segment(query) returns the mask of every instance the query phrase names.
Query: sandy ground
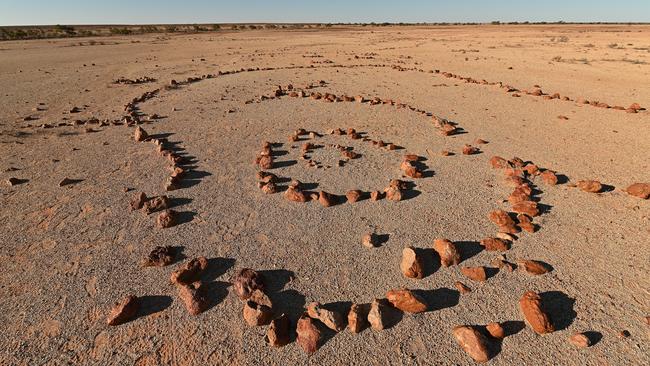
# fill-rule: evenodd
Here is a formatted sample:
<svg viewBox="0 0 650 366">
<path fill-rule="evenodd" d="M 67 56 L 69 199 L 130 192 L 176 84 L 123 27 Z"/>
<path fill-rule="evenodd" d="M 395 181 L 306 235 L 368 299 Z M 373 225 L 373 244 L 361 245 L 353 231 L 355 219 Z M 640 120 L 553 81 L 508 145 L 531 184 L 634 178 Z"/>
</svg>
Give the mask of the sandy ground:
<svg viewBox="0 0 650 366">
<path fill-rule="evenodd" d="M 635 182 L 650 182 L 650 111 L 631 112 L 576 103 L 579 97 L 626 108 L 634 103 L 650 108 L 650 28 L 641 26 L 488 26 L 429 28 L 358 28 L 323 31 L 260 31 L 196 35 L 100 38 L 94 45 L 73 40 L 0 42 L 0 179 L 0 228 L 3 233 L 0 260 L 0 365 L 29 365 L 382 364 L 401 365 L 474 364 L 451 335 L 453 326 L 505 322 L 510 331 L 489 363 L 497 365 L 649 365 L 650 327 L 644 318 L 650 314 L 650 201 L 629 196 L 623 189 Z M 277 350 L 264 343 L 267 327 L 250 327 L 242 320 L 242 305 L 229 284 L 236 271 L 244 266 L 262 271 L 274 309 L 295 321 L 306 304 L 315 300 L 338 309 L 384 297 L 387 290 L 403 287 L 419 290 L 430 306 L 426 313 L 404 316 L 384 331 L 326 333 L 320 350 L 308 357 L 295 341 Z M 539 276 L 501 270 L 484 282 L 475 282 L 460 274 L 460 266 L 487 266 L 502 253 L 483 251 L 477 242 L 497 233 L 487 214 L 496 208 L 508 209 L 507 197 L 513 189 L 503 184 L 503 173 L 487 164 L 492 155 L 521 158 L 561 174 L 560 185 L 548 186 L 533 178 L 542 214 L 534 219 L 539 230 L 521 234 L 505 254 L 510 262 L 535 258 L 552 266 L 552 272 Z M 274 174 L 307 183 L 311 190 L 343 194 L 350 189 L 381 190 L 401 175 L 400 164 L 406 152 L 423 156 L 427 174 L 399 202 L 366 200 L 326 208 L 317 203 L 291 203 L 280 194 L 266 195 L 256 185 L 254 158 L 263 141 L 278 143 Z M 170 166 L 150 142 L 134 142 L 132 126 L 111 124 L 126 115 L 124 104 L 154 88 L 160 93 L 137 105 L 141 113 L 161 119 L 143 118 L 142 128 L 155 137 L 164 139 L 188 160 L 190 170 L 178 190 L 164 192 Z M 187 312 L 168 276 L 179 264 L 198 256 L 207 256 L 210 308 L 196 317 Z M 399 270 L 402 249 L 409 245 L 429 251 L 435 238 L 449 238 L 463 250 L 463 263 L 447 268 L 429 262 L 429 274 L 421 280 L 405 278 Z M 129 199 L 140 190 L 150 196 L 167 194 L 179 216 L 179 225 L 165 229 L 156 228 L 156 215 L 130 210 Z M 557 331 L 540 337 L 524 324 L 517 300 L 529 289 L 541 294 Z M 283 97 L 267 99 L 278 87 L 290 85 L 312 92 L 391 99 L 415 108 Z M 141 297 L 142 308 L 136 319 L 113 328 L 105 324 L 112 304 L 129 293 Z M 171 266 L 144 268 L 139 264 L 157 244 L 182 247 L 182 255 Z M 311 156 L 322 168 L 309 167 L 300 152 L 301 142 L 287 140 L 298 127 L 324 134 Z M 368 138 L 396 143 L 404 149 L 391 151 L 327 132 L 337 128 L 354 128 Z M 430 114 L 457 122 L 463 133 L 446 137 L 438 133 Z M 215 76 L 169 90 L 170 81 L 245 68 L 254 70 Z M 362 156 L 338 167 L 339 153 L 328 144 L 351 146 Z M 571 183 L 592 178 L 607 185 L 603 193 L 585 193 Z M 588 332 L 595 345 L 578 350 L 567 339 L 576 332 Z M 362 247 L 361 236 L 371 230 L 387 239 L 379 248 Z M 527 95 L 537 84 L 545 93 L 571 97 L 569 101 Z M 157 81 L 136 85 L 113 84 L 120 77 L 134 79 L 147 76 Z M 481 147 L 481 154 L 461 155 L 464 143 Z M 489 82 L 485 85 L 444 76 L 443 72 Z M 460 280 L 473 289 L 462 296 L 453 285 Z M 27 180 L 13 187 L 5 182 L 11 177 Z M 59 188 L 65 177 L 79 181 Z M 507 93 L 497 81 L 520 91 Z M 441 157 L 442 149 L 456 154 Z"/>
</svg>

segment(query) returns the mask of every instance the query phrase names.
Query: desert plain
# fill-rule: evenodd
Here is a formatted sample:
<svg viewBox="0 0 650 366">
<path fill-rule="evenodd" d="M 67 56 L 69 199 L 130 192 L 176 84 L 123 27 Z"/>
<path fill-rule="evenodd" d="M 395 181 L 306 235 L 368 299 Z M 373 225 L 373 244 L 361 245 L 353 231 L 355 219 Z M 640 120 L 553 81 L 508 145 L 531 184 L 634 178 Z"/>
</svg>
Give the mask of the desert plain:
<svg viewBox="0 0 650 366">
<path fill-rule="evenodd" d="M 642 184 L 650 181 L 650 27 L 641 25 L 487 25 L 479 26 L 334 27 L 330 29 L 225 31 L 200 34 L 165 34 L 0 42 L 0 325 L 0 365 L 470 365 L 476 362 L 454 337 L 455 326 L 472 326 L 489 346 L 489 365 L 639 365 L 650 364 L 650 204 Z M 425 308 L 415 314 L 401 311 L 382 300 L 390 315 L 380 327 L 334 330 L 303 312 L 314 301 L 347 319 L 352 303 L 363 309 L 392 290 L 409 289 Z M 265 339 L 270 325 L 251 326 L 243 317 L 243 303 L 233 285 L 243 267 L 258 271 L 274 318 L 284 314 L 289 323 L 288 344 L 273 348 Z M 184 285 L 170 282 L 171 274 L 198 256 L 208 260 L 198 277 L 202 290 L 200 311 L 192 315 L 180 293 Z M 538 293 L 552 332 L 538 335 L 519 302 L 527 291 Z M 120 325 L 107 325 L 112 306 L 129 295 L 137 297 L 137 309 Z M 294 330 L 300 317 L 319 333 L 315 352 L 308 352 Z M 434 247 L 434 239 L 449 239 L 461 258 L 445 267 Z M 421 278 L 405 277 L 403 253 L 410 246 L 416 254 Z M 145 266 L 151 251 L 168 245 L 172 254 L 165 265 Z M 505 338 L 491 337 L 483 327 L 495 322 L 503 327 Z M 149 198 L 167 196 L 159 206 L 136 201 L 141 192 Z M 544 268 L 541 274 L 528 273 L 526 259 Z M 469 278 L 466 267 L 480 270 L 487 278 Z M 498 211 L 515 222 L 495 224 Z M 585 344 L 569 340 L 578 333 L 584 335 Z M 362 243 L 365 234 L 372 234 L 373 246 Z M 486 238 L 499 238 L 499 245 L 486 245 Z M 293 202 L 297 194 L 308 202 Z"/>
</svg>

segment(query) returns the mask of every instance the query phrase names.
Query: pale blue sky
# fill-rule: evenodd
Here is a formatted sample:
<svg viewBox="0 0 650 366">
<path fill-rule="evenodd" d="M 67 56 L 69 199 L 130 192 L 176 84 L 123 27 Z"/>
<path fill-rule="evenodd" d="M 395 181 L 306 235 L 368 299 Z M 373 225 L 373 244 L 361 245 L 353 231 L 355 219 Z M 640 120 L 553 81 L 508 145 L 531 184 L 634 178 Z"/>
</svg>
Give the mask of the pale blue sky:
<svg viewBox="0 0 650 366">
<path fill-rule="evenodd" d="M 226 1 L 214 0 L 71 0 L 64 1 L 49 0 L 0 0 L 0 25 L 55 24 L 122 24 L 264 22 L 486 22 L 494 20 L 507 21 L 554 21 L 563 20 L 569 22 L 650 22 L 650 0 L 550 0 L 538 1 L 516 0 L 338 0 L 235 0 Z"/>
</svg>

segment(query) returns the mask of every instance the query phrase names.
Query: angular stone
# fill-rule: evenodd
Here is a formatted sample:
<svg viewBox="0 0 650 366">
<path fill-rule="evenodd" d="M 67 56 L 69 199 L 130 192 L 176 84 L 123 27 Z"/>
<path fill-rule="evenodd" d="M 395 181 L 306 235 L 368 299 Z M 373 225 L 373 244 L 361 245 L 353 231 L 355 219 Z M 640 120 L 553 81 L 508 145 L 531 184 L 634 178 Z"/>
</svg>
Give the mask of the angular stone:
<svg viewBox="0 0 650 366">
<path fill-rule="evenodd" d="M 501 157 L 497 156 L 493 156 L 490 160 L 490 164 L 493 168 L 498 169 L 503 169 L 508 167 L 508 163 L 507 160 Z"/>
<path fill-rule="evenodd" d="M 379 191 L 372 191 L 370 194 L 371 200 L 373 201 L 377 201 L 382 199 L 383 197 L 383 193 Z"/>
<path fill-rule="evenodd" d="M 486 238 L 480 241 L 480 245 L 484 247 L 486 251 L 506 251 L 510 248 L 507 242 L 501 239 L 497 238 Z"/>
<path fill-rule="evenodd" d="M 169 280 L 173 283 L 181 285 L 187 285 L 199 281 L 201 275 L 208 265 L 208 260 L 204 257 L 197 257 L 180 266 L 175 270 L 172 273 Z"/>
<path fill-rule="evenodd" d="M 159 211 L 169 208 L 170 204 L 169 198 L 166 196 L 156 196 L 144 202 L 143 207 L 146 214 L 148 214 Z"/>
<path fill-rule="evenodd" d="M 308 201 L 309 197 L 302 191 L 298 189 L 291 186 L 289 186 L 284 195 L 286 199 L 290 201 L 303 203 Z"/>
<path fill-rule="evenodd" d="M 461 269 L 461 273 L 465 275 L 467 277 L 475 281 L 483 282 L 487 280 L 487 277 L 486 268 L 482 266 L 477 266 L 479 267 L 462 267 Z"/>
<path fill-rule="evenodd" d="M 387 300 L 383 299 L 375 299 L 371 304 L 367 319 L 370 324 L 372 329 L 377 331 L 385 329 L 387 326 L 390 309 L 390 305 L 388 305 Z"/>
<path fill-rule="evenodd" d="M 324 207 L 329 207 L 333 206 L 336 202 L 335 201 L 335 196 L 327 192 L 323 191 L 321 191 L 319 195 L 319 203 Z"/>
<path fill-rule="evenodd" d="M 253 294 L 255 290 L 259 290 L 263 292 L 265 288 L 265 284 L 262 275 L 255 271 L 251 269 L 247 268 L 242 268 L 236 273 L 234 278 L 232 281 L 233 285 L 233 289 L 236 295 L 242 300 L 246 300 L 250 299 Z"/>
<path fill-rule="evenodd" d="M 323 308 L 321 304 L 317 302 L 311 302 L 306 306 L 307 313 L 311 318 L 320 320 L 324 325 L 334 331 L 338 332 L 342 331 L 345 327 L 345 321 L 343 315 L 336 311 L 330 310 Z"/>
<path fill-rule="evenodd" d="M 458 265 L 461 261 L 461 254 L 460 252 L 454 243 L 446 239 L 435 239 L 433 244 L 433 248 L 438 254 L 441 260 L 441 266 L 448 267 L 454 265 Z"/>
<path fill-rule="evenodd" d="M 271 321 L 270 326 L 265 337 L 266 342 L 273 347 L 281 347 L 288 344 L 290 341 L 290 323 L 288 318 L 284 313 L 281 316 Z"/>
<path fill-rule="evenodd" d="M 297 342 L 300 346 L 306 353 L 311 354 L 315 352 L 320 346 L 321 340 L 321 333 L 316 325 L 315 321 L 305 314 L 303 314 L 299 319 L 297 323 Z"/>
<path fill-rule="evenodd" d="M 131 198 L 130 203 L 131 210 L 137 210 L 142 208 L 144 204 L 147 200 L 147 196 L 144 192 L 140 192 L 138 193 L 137 193 Z"/>
<path fill-rule="evenodd" d="M 107 324 L 113 326 L 122 324 L 127 322 L 135 318 L 140 307 L 139 301 L 137 297 L 133 295 L 128 295 L 120 301 L 116 303 L 111 310 L 107 319 Z"/>
<path fill-rule="evenodd" d="M 527 215 L 531 217 L 534 217 L 539 215 L 539 211 L 537 205 L 537 203 L 533 201 L 523 201 L 512 205 L 512 210 L 517 213 Z"/>
<path fill-rule="evenodd" d="M 505 338 L 505 331 L 500 323 L 495 322 L 491 322 L 486 325 L 486 329 L 491 336 L 497 339 L 501 339 Z"/>
<path fill-rule="evenodd" d="M 379 245 L 379 240 L 377 235 L 373 233 L 366 233 L 362 238 L 362 245 L 369 248 L 373 248 Z"/>
<path fill-rule="evenodd" d="M 519 301 L 520 308 L 528 325 L 538 334 L 546 334 L 555 331 L 555 329 L 549 317 L 543 309 L 543 306 L 541 298 L 538 294 L 532 291 L 527 291 Z"/>
<path fill-rule="evenodd" d="M 158 227 L 161 228 L 168 228 L 173 226 L 176 225 L 177 221 L 177 212 L 173 210 L 168 209 L 160 213 L 157 218 L 156 222 Z"/>
<path fill-rule="evenodd" d="M 550 272 L 548 266 L 541 262 L 533 260 L 517 260 L 517 265 L 526 272 L 530 274 L 537 275 L 541 275 Z"/>
<path fill-rule="evenodd" d="M 351 332 L 355 333 L 359 333 L 369 325 L 368 321 L 368 317 L 369 307 L 367 304 L 352 304 L 352 305 L 348 314 L 348 328 Z"/>
<path fill-rule="evenodd" d="M 136 142 L 139 142 L 144 141 L 148 138 L 148 134 L 145 130 L 138 126 L 138 127 L 135 128 L 134 134 L 134 138 Z"/>
<path fill-rule="evenodd" d="M 428 308 L 426 301 L 421 297 L 415 293 L 410 290 L 406 289 L 401 289 L 397 290 L 391 290 L 386 293 L 386 297 L 389 302 L 396 308 L 404 312 L 413 313 L 418 313 L 425 312 Z"/>
<path fill-rule="evenodd" d="M 157 246 L 152 250 L 148 256 L 143 262 L 143 266 L 159 266 L 157 267 L 165 266 L 171 264 L 174 260 L 176 256 L 176 249 L 172 246 Z"/>
<path fill-rule="evenodd" d="M 462 153 L 465 155 L 471 155 L 476 154 L 480 151 L 479 148 L 471 146 L 472 145 L 466 144 L 465 144 L 463 148 Z"/>
<path fill-rule="evenodd" d="M 396 187 L 389 187 L 385 189 L 386 198 L 389 200 L 394 201 L 401 201 L 402 199 L 402 190 Z"/>
<path fill-rule="evenodd" d="M 208 309 L 209 303 L 206 292 L 206 287 L 199 281 L 188 284 L 182 284 L 177 287 L 179 297 L 184 304 L 188 312 L 192 315 L 196 315 Z"/>
<path fill-rule="evenodd" d="M 350 203 L 354 203 L 360 200 L 362 196 L 362 192 L 359 190 L 351 190 L 346 193 L 346 197 L 348 202 Z"/>
<path fill-rule="evenodd" d="M 481 363 L 487 362 L 491 357 L 489 349 L 490 344 L 488 338 L 481 334 L 478 330 L 471 326 L 458 326 L 453 329 L 453 334 L 459 344 L 466 353 L 475 361 Z"/>
<path fill-rule="evenodd" d="M 543 182 L 548 185 L 555 185 L 559 182 L 558 181 L 557 175 L 553 171 L 549 170 L 545 170 L 540 174 L 540 178 L 541 176 Z"/>
<path fill-rule="evenodd" d="M 459 281 L 455 281 L 454 285 L 461 294 L 466 294 L 471 292 L 472 291 L 471 288 L 470 288 L 463 283 Z"/>
<path fill-rule="evenodd" d="M 524 214 L 518 214 L 517 216 L 518 222 L 519 220 L 518 226 L 522 229 L 528 232 L 533 233 L 535 230 L 535 226 L 532 221 L 532 219 L 528 216 Z"/>
<path fill-rule="evenodd" d="M 402 259 L 400 264 L 400 268 L 405 277 L 411 278 L 420 279 L 424 277 L 424 268 L 420 258 L 417 254 L 416 250 L 412 247 L 407 247 L 403 249 L 402 255 Z"/>
<path fill-rule="evenodd" d="M 243 308 L 243 315 L 244 319 L 248 325 L 253 326 L 257 326 L 266 325 L 270 323 L 273 317 L 273 312 L 271 308 L 266 305 L 259 304 L 253 301 L 248 300 L 244 303 Z"/>
</svg>

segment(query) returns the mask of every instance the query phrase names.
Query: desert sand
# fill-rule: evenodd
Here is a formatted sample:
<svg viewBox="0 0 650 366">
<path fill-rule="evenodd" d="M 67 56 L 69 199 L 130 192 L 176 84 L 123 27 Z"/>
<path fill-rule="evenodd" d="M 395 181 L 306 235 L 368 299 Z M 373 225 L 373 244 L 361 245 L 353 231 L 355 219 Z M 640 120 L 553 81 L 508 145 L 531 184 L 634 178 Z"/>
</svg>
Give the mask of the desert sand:
<svg viewBox="0 0 650 366">
<path fill-rule="evenodd" d="M 454 326 L 469 325 L 482 332 L 488 323 L 500 322 L 506 334 L 502 340 L 488 336 L 490 365 L 638 365 L 650 363 L 650 201 L 627 193 L 629 185 L 650 182 L 650 27 L 625 25 L 487 26 L 453 27 L 356 27 L 298 31 L 267 30 L 166 36 L 162 34 L 101 38 L 102 43 L 68 39 L 0 42 L 0 228 L 2 232 L 0 262 L 0 365 L 339 365 L 460 365 L 476 363 L 456 340 Z M 350 306 L 386 298 L 388 290 L 412 289 L 427 309 L 415 314 L 394 311 L 384 330 L 334 331 L 303 317 L 322 332 L 315 353 L 306 353 L 292 334 L 289 345 L 275 348 L 265 343 L 268 325 L 250 326 L 242 316 L 243 304 L 231 285 L 242 267 L 261 273 L 274 316 L 287 314 L 292 330 L 311 301 L 347 316 Z M 523 201 L 534 202 L 533 232 L 518 231 L 501 251 L 488 251 L 479 242 L 504 230 L 490 221 L 489 213 L 501 209 L 514 215 L 509 196 L 520 183 L 531 189 Z M 197 256 L 208 259 L 201 276 L 206 302 L 196 316 L 189 312 L 169 276 Z M 538 335 L 519 306 L 527 290 L 539 294 L 553 332 Z M 166 195 L 175 220 L 167 229 L 156 224 L 161 211 L 131 210 L 130 201 L 141 191 L 150 197 Z M 130 294 L 136 296 L 141 307 L 124 324 L 107 325 L 112 306 Z M 406 278 L 401 269 L 402 251 L 411 246 L 421 258 L 422 278 Z M 460 252 L 460 263 L 442 267 L 433 242 L 445 238 Z M 173 246 L 176 252 L 167 266 L 144 267 L 143 262 L 156 246 Z M 369 191 L 383 192 L 394 178 L 406 181 L 400 200 L 370 200 Z M 309 202 L 291 202 L 284 191 L 292 180 L 299 180 Z M 472 281 L 461 267 L 487 267 L 487 281 Z M 260 169 L 278 176 L 274 188 L 257 183 Z M 548 273 L 528 274 L 524 260 L 540 261 Z M 255 165 L 259 152 L 273 156 L 267 170 Z M 320 190 L 336 195 L 330 208 L 319 203 Z M 583 332 L 591 345 L 582 349 L 569 338 Z M 350 189 L 364 192 L 359 202 L 345 202 Z M 376 234 L 374 248 L 361 243 L 366 233 Z M 492 168 L 493 156 L 504 157 L 506 168 Z M 540 172 L 551 171 L 558 183 L 549 185 Z M 137 126 L 149 134 L 139 142 L 133 138 Z M 600 181 L 593 193 L 580 181 Z M 457 280 L 472 290 L 461 294 Z"/>
</svg>

